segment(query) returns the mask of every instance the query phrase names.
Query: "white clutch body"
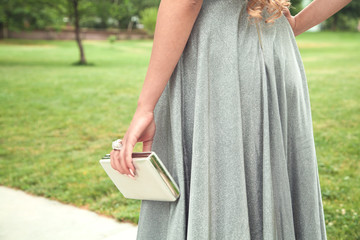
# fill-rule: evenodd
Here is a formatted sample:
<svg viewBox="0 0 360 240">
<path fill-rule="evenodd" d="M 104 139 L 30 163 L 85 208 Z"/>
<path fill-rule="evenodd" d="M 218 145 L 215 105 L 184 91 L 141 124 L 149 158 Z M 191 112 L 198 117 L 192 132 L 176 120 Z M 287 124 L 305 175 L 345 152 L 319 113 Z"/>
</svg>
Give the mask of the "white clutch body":
<svg viewBox="0 0 360 240">
<path fill-rule="evenodd" d="M 134 179 L 122 174 L 111 167 L 110 160 L 110 154 L 106 154 L 100 161 L 100 163 L 112 181 L 125 198 L 143 200 L 166 201 L 176 201 L 180 194 L 178 186 L 164 165 L 154 151 L 150 152 L 138 152 L 132 153 L 133 163 L 136 170 L 136 175 Z"/>
</svg>

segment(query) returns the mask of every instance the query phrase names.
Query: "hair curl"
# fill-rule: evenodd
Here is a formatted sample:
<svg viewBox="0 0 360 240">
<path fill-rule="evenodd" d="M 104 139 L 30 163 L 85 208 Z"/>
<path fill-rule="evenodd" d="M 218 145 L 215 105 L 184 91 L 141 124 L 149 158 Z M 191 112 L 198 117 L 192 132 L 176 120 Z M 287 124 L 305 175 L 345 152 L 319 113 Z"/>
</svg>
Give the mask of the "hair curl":
<svg viewBox="0 0 360 240">
<path fill-rule="evenodd" d="M 246 9 L 249 15 L 249 19 L 254 19 L 255 21 L 259 21 L 263 18 L 262 14 L 264 9 L 271 15 L 265 19 L 266 24 L 267 23 L 273 23 L 277 18 L 281 17 L 282 13 L 282 11 L 285 7 L 289 8 L 291 4 L 289 0 L 248 0 L 247 6 Z"/>
</svg>

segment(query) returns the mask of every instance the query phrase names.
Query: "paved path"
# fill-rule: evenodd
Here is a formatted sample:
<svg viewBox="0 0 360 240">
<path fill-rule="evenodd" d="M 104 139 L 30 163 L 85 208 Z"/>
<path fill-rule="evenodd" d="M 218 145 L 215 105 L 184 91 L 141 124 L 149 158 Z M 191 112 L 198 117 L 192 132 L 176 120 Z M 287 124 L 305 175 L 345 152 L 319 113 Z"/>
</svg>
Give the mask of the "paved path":
<svg viewBox="0 0 360 240">
<path fill-rule="evenodd" d="M 96 213 L 74 207 L 41 197 L 32 196 L 21 191 L 0 186 L 0 239 L 3 240 L 34 240 L 50 240 L 48 239 L 57 240 L 80 240 L 84 239 L 89 240 L 136 240 L 137 226 L 127 223 L 120 223 L 113 219 L 97 215 Z"/>
</svg>

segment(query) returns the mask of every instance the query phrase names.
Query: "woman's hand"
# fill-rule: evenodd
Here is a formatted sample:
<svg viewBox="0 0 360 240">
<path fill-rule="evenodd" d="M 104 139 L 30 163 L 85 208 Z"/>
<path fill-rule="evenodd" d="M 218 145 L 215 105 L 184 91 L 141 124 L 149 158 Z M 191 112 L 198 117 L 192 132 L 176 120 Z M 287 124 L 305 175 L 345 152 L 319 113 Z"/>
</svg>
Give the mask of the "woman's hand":
<svg viewBox="0 0 360 240">
<path fill-rule="evenodd" d="M 284 15 L 287 19 L 294 33 L 297 31 L 295 31 L 296 25 L 296 20 L 294 16 L 292 16 L 288 8 L 284 8 L 283 13 Z"/>
<path fill-rule="evenodd" d="M 135 113 L 133 117 L 132 121 L 127 131 L 122 140 L 122 146 L 121 150 L 112 150 L 110 154 L 111 164 L 112 168 L 119 171 L 120 173 L 125 174 L 132 176 L 136 174 L 135 168 L 132 161 L 132 154 L 134 146 L 138 142 L 143 142 L 143 152 L 151 151 L 152 144 L 156 129 L 153 112 L 146 111 L 138 108 Z"/>
</svg>

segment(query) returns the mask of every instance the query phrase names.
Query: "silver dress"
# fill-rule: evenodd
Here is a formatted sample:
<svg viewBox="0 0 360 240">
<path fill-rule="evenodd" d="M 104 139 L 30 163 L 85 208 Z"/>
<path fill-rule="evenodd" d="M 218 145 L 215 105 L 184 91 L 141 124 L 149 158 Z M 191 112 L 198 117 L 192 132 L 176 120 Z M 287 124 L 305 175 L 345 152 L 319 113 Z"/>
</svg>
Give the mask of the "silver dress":
<svg viewBox="0 0 360 240">
<path fill-rule="evenodd" d="M 152 148 L 164 163 L 180 188 L 180 197 L 176 202 L 142 201 L 138 226 L 137 240 L 244 240 L 249 239 L 320 240 L 327 239 L 313 133 L 312 119 L 307 82 L 302 61 L 293 32 L 286 18 L 282 16 L 271 25 L 260 22 L 262 50 L 256 26 L 248 21 L 245 0 L 204 0 L 202 6 L 184 50 L 155 108 L 155 122 L 157 128 Z"/>
</svg>

